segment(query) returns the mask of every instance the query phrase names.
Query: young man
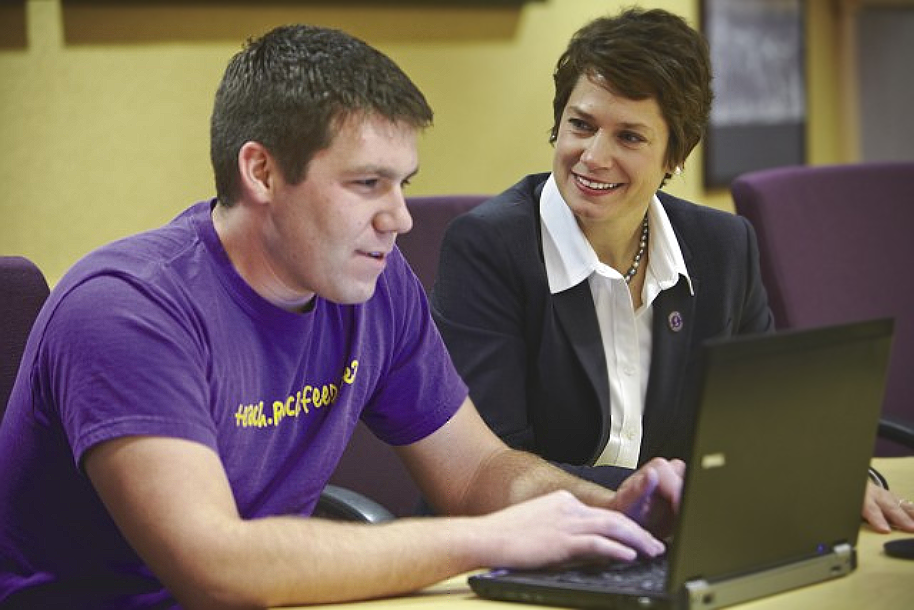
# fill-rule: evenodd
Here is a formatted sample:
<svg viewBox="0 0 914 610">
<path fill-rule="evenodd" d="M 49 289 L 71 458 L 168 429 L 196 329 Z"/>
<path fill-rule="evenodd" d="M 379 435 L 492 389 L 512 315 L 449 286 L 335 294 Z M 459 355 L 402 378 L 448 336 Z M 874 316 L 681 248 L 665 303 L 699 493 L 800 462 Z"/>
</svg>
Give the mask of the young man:
<svg viewBox="0 0 914 610">
<path fill-rule="evenodd" d="M 394 245 L 397 234 L 411 229 L 402 189 L 418 169 L 416 139 L 433 114 L 416 86 L 385 55 L 341 32 L 304 26 L 280 27 L 250 44 L 231 61 L 216 97 L 212 121 L 212 152 L 217 198 L 191 207 L 167 226 L 105 246 L 79 262 L 56 286 L 34 327 L 0 433 L 0 604 L 25 607 L 251 607 L 331 601 L 402 593 L 481 566 L 536 566 L 577 557 L 657 555 L 678 503 L 683 464 L 657 459 L 614 493 L 564 473 L 532 455 L 508 449 L 480 420 L 430 318 L 423 289 Z M 457 517 L 405 520 L 372 527 L 308 518 L 359 417 L 397 450 L 436 509 Z"/>
</svg>

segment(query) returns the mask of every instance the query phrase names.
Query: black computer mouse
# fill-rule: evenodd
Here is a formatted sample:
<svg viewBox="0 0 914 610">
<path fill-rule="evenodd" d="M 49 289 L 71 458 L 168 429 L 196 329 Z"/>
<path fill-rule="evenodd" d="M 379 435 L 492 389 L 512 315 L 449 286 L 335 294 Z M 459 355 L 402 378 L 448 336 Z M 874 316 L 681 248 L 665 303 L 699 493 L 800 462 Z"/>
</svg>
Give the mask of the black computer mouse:
<svg viewBox="0 0 914 610">
<path fill-rule="evenodd" d="M 906 538 L 889 541 L 884 544 L 884 549 L 886 554 L 892 557 L 907 559 L 914 559 L 914 538 Z"/>
</svg>

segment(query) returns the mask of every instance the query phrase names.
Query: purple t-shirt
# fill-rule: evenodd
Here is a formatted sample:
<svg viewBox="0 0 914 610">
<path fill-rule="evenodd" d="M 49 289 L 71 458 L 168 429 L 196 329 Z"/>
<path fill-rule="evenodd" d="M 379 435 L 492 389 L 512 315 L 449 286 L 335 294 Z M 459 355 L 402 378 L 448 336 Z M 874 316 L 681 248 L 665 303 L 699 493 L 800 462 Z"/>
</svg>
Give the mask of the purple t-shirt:
<svg viewBox="0 0 914 610">
<path fill-rule="evenodd" d="M 424 291 L 398 250 L 393 253 L 370 301 L 357 305 L 338 305 L 316 297 L 312 311 L 302 314 L 286 312 L 258 296 L 234 270 L 215 233 L 210 214 L 212 202 L 200 202 L 162 228 L 115 242 L 84 257 L 56 286 L 34 326 L 0 433 L 0 600 L 21 589 L 18 600 L 30 607 L 167 607 L 171 599 L 118 532 L 80 467 L 85 452 L 100 442 L 132 434 L 178 437 L 204 444 L 217 452 L 225 467 L 240 514 L 245 518 L 284 514 L 309 515 L 360 417 L 384 442 L 409 444 L 433 432 L 451 417 L 467 395 L 429 314 Z"/>
</svg>

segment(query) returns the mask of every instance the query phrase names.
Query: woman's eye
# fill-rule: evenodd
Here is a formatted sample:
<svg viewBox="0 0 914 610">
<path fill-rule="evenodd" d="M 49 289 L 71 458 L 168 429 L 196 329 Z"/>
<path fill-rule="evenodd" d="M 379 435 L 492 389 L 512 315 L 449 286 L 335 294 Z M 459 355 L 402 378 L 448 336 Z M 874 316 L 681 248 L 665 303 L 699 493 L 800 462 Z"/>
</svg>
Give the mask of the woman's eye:
<svg viewBox="0 0 914 610">
<path fill-rule="evenodd" d="M 589 123 L 581 119 L 575 118 L 571 118 L 567 120 L 569 124 L 575 131 L 593 131 Z"/>
<path fill-rule="evenodd" d="M 634 144 L 641 143 L 645 141 L 643 137 L 636 133 L 630 132 L 623 132 L 620 136 L 621 139 L 627 143 Z"/>
</svg>

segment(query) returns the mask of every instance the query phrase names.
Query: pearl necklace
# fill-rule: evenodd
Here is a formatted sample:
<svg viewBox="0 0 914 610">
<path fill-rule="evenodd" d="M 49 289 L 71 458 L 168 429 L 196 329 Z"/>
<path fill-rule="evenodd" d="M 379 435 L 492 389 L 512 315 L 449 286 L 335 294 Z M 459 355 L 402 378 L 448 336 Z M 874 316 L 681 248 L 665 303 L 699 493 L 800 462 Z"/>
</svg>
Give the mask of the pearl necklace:
<svg viewBox="0 0 914 610">
<path fill-rule="evenodd" d="M 624 281 L 629 285 L 632 279 L 636 275 L 648 242 L 649 230 L 648 217 L 646 212 L 643 220 L 639 246 L 638 250 L 634 256 L 632 264 L 624 276 Z"/>
</svg>

